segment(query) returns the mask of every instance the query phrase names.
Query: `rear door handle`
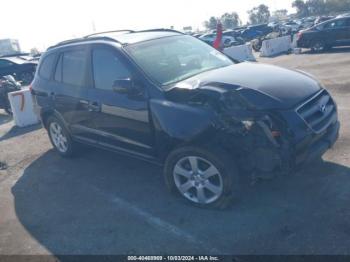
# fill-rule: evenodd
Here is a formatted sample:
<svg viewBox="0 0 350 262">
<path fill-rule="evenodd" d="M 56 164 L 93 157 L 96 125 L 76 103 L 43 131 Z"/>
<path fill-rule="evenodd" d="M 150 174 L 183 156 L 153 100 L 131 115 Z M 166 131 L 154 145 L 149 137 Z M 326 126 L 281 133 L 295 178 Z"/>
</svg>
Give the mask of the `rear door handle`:
<svg viewBox="0 0 350 262">
<path fill-rule="evenodd" d="M 101 107 L 99 103 L 97 102 L 89 102 L 88 109 L 90 112 L 99 112 L 101 109 Z"/>
</svg>

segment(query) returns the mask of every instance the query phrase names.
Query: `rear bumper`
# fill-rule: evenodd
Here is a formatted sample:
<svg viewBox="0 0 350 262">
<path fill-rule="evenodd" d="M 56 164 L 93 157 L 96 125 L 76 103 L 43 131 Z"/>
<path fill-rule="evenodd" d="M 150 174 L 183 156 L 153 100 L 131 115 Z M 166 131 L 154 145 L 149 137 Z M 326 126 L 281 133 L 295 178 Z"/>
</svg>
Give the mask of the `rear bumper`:
<svg viewBox="0 0 350 262">
<path fill-rule="evenodd" d="M 297 47 L 300 48 L 310 48 L 309 42 L 308 44 L 306 41 L 298 40 L 297 41 L 296 44 L 297 42 Z"/>
</svg>

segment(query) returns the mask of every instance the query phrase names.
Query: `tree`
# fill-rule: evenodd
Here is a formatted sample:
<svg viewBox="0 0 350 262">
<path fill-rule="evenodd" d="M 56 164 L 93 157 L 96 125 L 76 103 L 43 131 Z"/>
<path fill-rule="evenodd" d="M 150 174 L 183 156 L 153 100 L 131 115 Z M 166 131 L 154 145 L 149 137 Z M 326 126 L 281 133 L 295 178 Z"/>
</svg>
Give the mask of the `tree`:
<svg viewBox="0 0 350 262">
<path fill-rule="evenodd" d="M 312 15 L 321 15 L 326 13 L 326 7 L 325 0 L 308 0 L 306 3 L 306 5 L 308 9 L 308 13 Z"/>
<path fill-rule="evenodd" d="M 273 12 L 273 14 L 274 18 L 278 20 L 282 20 L 286 18 L 288 14 L 288 10 L 284 9 L 280 9 Z"/>
<path fill-rule="evenodd" d="M 217 21 L 218 22 L 216 18 L 212 16 L 209 20 L 204 22 L 204 26 L 208 29 L 212 30 L 216 29 L 217 25 Z"/>
<path fill-rule="evenodd" d="M 337 12 L 335 13 L 342 12 L 349 12 L 350 10 L 350 0 L 326 0 L 325 3 L 325 11 L 329 13 L 330 12 Z"/>
<path fill-rule="evenodd" d="M 40 54 L 40 51 L 36 48 L 34 47 L 30 49 L 30 55 L 34 56 Z"/>
<path fill-rule="evenodd" d="M 255 7 L 252 9 L 248 11 L 250 23 L 253 24 L 267 23 L 269 20 L 270 16 L 270 12 L 268 6 L 262 4 L 257 7 Z"/>
<path fill-rule="evenodd" d="M 241 24 L 241 20 L 239 19 L 239 15 L 235 12 L 231 12 L 233 13 L 226 13 L 221 16 L 221 22 L 224 28 L 227 29 L 232 29 L 240 25 Z"/>
<path fill-rule="evenodd" d="M 292 7 L 296 8 L 298 17 L 303 17 L 311 15 L 326 15 L 334 13 L 346 12 L 350 11 L 350 0 L 308 0 L 305 2 L 302 0 L 296 0 L 292 3 Z"/>
<path fill-rule="evenodd" d="M 297 16 L 301 18 L 309 15 L 308 5 L 302 0 L 296 0 L 292 3 L 292 7 L 296 9 L 297 13 Z"/>
</svg>

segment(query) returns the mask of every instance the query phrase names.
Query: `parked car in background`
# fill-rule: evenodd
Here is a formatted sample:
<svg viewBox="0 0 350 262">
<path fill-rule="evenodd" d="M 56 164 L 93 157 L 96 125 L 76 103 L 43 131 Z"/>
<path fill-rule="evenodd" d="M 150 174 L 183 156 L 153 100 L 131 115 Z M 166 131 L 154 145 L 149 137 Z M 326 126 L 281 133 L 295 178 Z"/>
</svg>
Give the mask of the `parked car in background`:
<svg viewBox="0 0 350 262">
<path fill-rule="evenodd" d="M 319 16 L 321 17 L 317 17 L 314 22 L 314 25 L 316 25 L 326 21 L 330 20 L 334 18 L 333 16 Z"/>
<path fill-rule="evenodd" d="M 342 17 L 340 18 L 336 18 L 316 25 L 308 29 L 300 31 L 297 37 L 297 43 L 298 47 L 305 48 L 310 48 L 314 51 L 318 52 L 322 51 L 327 50 L 335 46 L 346 46 L 350 45 L 350 17 Z"/>
<path fill-rule="evenodd" d="M 269 24 L 259 24 L 261 25 L 257 25 L 249 26 L 241 32 L 241 33 L 240 37 L 244 39 L 245 41 L 249 41 L 258 37 L 260 37 L 268 34 L 272 32 L 273 30 L 273 28 L 269 26 L 267 25 Z"/>
<path fill-rule="evenodd" d="M 35 71 L 36 71 L 37 61 L 24 58 L 21 57 L 16 55 L 17 56 L 4 56 L 0 57 L 0 76 L 12 75 L 17 81 L 21 81 L 23 83 L 22 84 L 26 85 L 30 84 L 34 77 Z"/>
<path fill-rule="evenodd" d="M 308 18 L 303 18 L 299 21 L 301 21 L 301 25 L 302 29 L 306 29 L 311 27 L 314 26 L 314 22 L 316 18 L 314 17 L 306 17 Z"/>
<path fill-rule="evenodd" d="M 290 32 L 293 33 L 297 32 L 302 28 L 301 24 L 297 23 L 294 21 L 289 21 L 287 22 L 286 22 L 281 25 L 280 26 L 281 31 L 284 33 Z"/>
<path fill-rule="evenodd" d="M 223 34 L 221 44 L 224 47 L 228 47 L 232 46 L 239 45 L 241 44 L 240 40 L 236 40 L 236 38 L 226 34 L 226 35 Z M 209 34 L 205 34 L 199 37 L 199 39 L 212 46 L 216 38 L 216 33 L 207 33 Z"/>
<path fill-rule="evenodd" d="M 191 36 L 198 38 L 204 34 L 201 33 L 196 33 Z"/>
<path fill-rule="evenodd" d="M 337 16 L 336 18 L 349 17 L 350 17 L 350 12 L 348 13 L 344 13 Z"/>
<path fill-rule="evenodd" d="M 6 75 L 8 76 L 4 76 L 0 77 L 0 109 L 4 109 L 6 113 L 12 115 L 12 110 L 8 96 L 8 93 L 20 90 L 21 88 L 21 84 L 15 80 L 13 76 L 11 75 Z"/>
<path fill-rule="evenodd" d="M 223 36 L 229 36 L 234 38 L 235 40 L 233 45 L 241 45 L 245 43 L 244 39 L 241 36 L 240 38 L 240 33 L 234 30 L 227 30 L 223 32 Z"/>
<path fill-rule="evenodd" d="M 292 71 L 274 66 L 252 63 L 236 63 L 220 52 L 196 38 L 173 31 L 159 30 L 132 31 L 117 35 L 102 33 L 60 43 L 52 47 L 43 55 L 32 85 L 33 102 L 38 113 L 56 151 L 61 155 L 67 157 L 77 151 L 77 142 L 110 150 L 162 165 L 165 182 L 171 191 L 194 204 L 206 207 L 225 208 L 242 188 L 238 182 L 240 177 L 251 174 L 270 174 L 286 173 L 313 158 L 318 158 L 336 142 L 339 130 L 339 124 L 336 105 L 331 96 L 317 80 L 302 72 Z"/>
</svg>

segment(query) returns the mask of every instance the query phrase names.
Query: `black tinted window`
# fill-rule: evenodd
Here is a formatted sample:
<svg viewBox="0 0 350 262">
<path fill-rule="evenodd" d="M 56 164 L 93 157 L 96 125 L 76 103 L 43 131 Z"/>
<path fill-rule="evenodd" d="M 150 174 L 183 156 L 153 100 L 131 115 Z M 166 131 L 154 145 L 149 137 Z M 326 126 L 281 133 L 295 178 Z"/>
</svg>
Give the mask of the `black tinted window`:
<svg viewBox="0 0 350 262">
<path fill-rule="evenodd" d="M 39 72 L 40 76 L 46 79 L 49 79 L 53 70 L 54 63 L 55 61 L 55 57 L 57 57 L 53 54 L 46 56 L 41 63 L 40 69 Z"/>
<path fill-rule="evenodd" d="M 64 83 L 73 85 L 78 86 L 82 86 L 84 82 L 85 71 L 86 61 L 86 54 L 84 50 L 78 50 L 76 51 L 71 51 L 65 52 L 63 55 L 62 68 L 62 80 Z"/>
<path fill-rule="evenodd" d="M 350 18 L 346 19 L 346 26 L 349 27 L 350 27 Z"/>
<path fill-rule="evenodd" d="M 114 81 L 118 79 L 125 79 L 130 78 L 130 74 L 126 67 L 122 63 L 116 54 L 112 50 L 104 49 L 95 49 L 93 52 L 93 67 L 94 75 L 95 87 L 99 89 L 111 90 L 113 86 Z"/>
<path fill-rule="evenodd" d="M 325 24 L 324 28 L 327 29 L 331 29 L 344 27 L 345 25 L 345 19 L 339 19 L 341 20 L 336 20 L 328 23 L 326 24 Z"/>
<path fill-rule="evenodd" d="M 8 67 L 13 65 L 13 63 L 9 61 L 5 60 L 0 60 L 0 67 Z"/>
</svg>

